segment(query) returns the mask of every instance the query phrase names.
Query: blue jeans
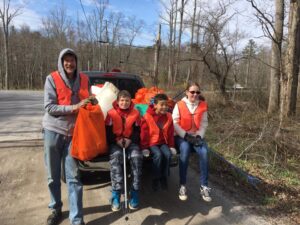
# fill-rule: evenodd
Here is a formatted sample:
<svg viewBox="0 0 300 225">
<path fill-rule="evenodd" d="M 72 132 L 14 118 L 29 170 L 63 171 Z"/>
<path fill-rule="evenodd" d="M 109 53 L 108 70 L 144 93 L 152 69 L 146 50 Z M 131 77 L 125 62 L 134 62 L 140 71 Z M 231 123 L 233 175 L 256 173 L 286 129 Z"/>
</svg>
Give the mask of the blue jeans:
<svg viewBox="0 0 300 225">
<path fill-rule="evenodd" d="M 180 182 L 181 186 L 186 184 L 187 170 L 189 162 L 189 158 L 191 151 L 195 151 L 198 154 L 199 158 L 200 178 L 199 177 L 200 183 L 200 185 L 204 185 L 207 186 L 208 184 L 208 156 L 207 151 L 208 153 L 208 148 L 206 143 L 207 142 L 203 141 L 203 145 L 198 147 L 194 146 L 186 141 L 182 138 L 178 136 L 175 136 L 175 141 L 176 145 L 180 152 L 179 163 L 179 170 Z"/>
<path fill-rule="evenodd" d="M 79 174 L 79 170 L 77 164 L 77 160 L 70 156 L 70 149 L 72 137 L 65 136 L 61 134 L 51 131 L 44 129 L 44 156 L 47 173 L 48 184 L 48 188 L 50 193 L 50 201 L 49 208 L 56 211 L 61 210 L 62 206 L 61 195 L 61 163 L 64 159 L 66 181 L 67 185 L 68 192 L 69 208 L 69 219 L 72 224 L 79 224 L 83 222 L 82 205 L 83 186 L 80 180 Z"/>
<path fill-rule="evenodd" d="M 163 177 L 167 177 L 169 174 L 169 166 L 171 157 L 171 153 L 169 147 L 165 144 L 159 146 L 155 145 L 150 147 L 151 153 L 153 155 L 152 158 L 152 163 L 153 177 L 154 179 L 158 179 Z"/>
</svg>

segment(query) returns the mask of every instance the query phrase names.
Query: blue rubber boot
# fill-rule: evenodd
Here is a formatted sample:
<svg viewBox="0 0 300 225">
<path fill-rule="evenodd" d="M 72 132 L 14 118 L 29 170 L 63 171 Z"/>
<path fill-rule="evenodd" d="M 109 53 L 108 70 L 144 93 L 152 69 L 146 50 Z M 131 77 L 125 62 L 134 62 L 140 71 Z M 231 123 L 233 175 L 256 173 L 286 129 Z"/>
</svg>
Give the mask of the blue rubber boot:
<svg viewBox="0 0 300 225">
<path fill-rule="evenodd" d="M 129 208 L 133 210 L 137 209 L 139 205 L 139 200 L 138 191 L 136 190 L 131 190 L 130 193 L 130 195 Z"/>
<path fill-rule="evenodd" d="M 112 211 L 119 211 L 121 209 L 120 202 L 120 191 L 112 191 L 111 206 Z"/>
</svg>

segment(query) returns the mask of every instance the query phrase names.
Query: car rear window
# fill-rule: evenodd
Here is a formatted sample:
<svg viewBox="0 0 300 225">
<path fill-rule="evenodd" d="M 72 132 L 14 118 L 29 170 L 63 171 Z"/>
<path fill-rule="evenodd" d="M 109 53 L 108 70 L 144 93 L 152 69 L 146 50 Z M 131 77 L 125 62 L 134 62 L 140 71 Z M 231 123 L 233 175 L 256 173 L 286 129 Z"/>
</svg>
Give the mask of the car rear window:
<svg viewBox="0 0 300 225">
<path fill-rule="evenodd" d="M 130 93 L 132 98 L 134 98 L 137 91 L 139 89 L 143 87 L 139 80 L 122 78 L 103 77 L 100 78 L 96 77 L 90 77 L 90 81 L 91 85 L 102 84 L 103 84 L 106 82 L 110 82 L 114 84 L 119 90 L 126 90 Z"/>
</svg>

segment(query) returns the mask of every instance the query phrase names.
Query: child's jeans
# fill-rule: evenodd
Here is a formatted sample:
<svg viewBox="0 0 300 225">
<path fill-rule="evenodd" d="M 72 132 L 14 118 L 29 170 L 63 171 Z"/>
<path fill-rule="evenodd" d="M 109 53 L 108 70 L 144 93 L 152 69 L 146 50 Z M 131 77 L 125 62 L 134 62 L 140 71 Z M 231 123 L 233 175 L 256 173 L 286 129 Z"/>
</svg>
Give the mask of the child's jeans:
<svg viewBox="0 0 300 225">
<path fill-rule="evenodd" d="M 110 166 L 111 168 L 110 172 L 111 176 L 112 190 L 115 191 L 119 191 L 123 190 L 124 186 L 123 157 L 123 149 L 119 146 L 113 143 L 110 147 Z M 131 189 L 138 190 L 139 190 L 141 181 L 142 167 L 142 162 L 143 158 L 139 146 L 133 143 L 132 142 L 126 150 L 126 156 L 128 160 L 129 158 L 130 163 L 132 178 L 132 184 Z"/>
<path fill-rule="evenodd" d="M 158 146 L 159 145 L 152 146 L 151 145 L 150 150 L 153 156 L 152 155 L 153 164 L 152 162 L 153 177 L 154 179 L 158 179 L 163 177 L 167 177 L 169 174 L 169 166 L 171 158 L 171 152 L 169 148 L 166 144 L 165 144 Z"/>
</svg>

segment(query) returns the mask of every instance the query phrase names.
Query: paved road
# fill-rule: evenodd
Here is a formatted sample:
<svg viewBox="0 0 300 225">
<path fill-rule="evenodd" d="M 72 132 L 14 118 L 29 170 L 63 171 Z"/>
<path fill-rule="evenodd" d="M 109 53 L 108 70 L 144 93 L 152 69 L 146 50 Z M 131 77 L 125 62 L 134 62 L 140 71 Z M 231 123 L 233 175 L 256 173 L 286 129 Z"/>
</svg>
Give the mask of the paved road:
<svg viewBox="0 0 300 225">
<path fill-rule="evenodd" d="M 41 120 L 43 112 L 42 100 L 43 92 L 4 92 L 0 91 L 0 163 L 1 167 L 0 174 L 0 193 L 5 194 L 1 195 L 0 208 L 0 225 L 25 224 L 32 225 L 45 224 L 45 219 L 49 213 L 47 206 L 49 199 L 46 183 L 43 160 L 43 151 L 40 140 Z M 111 224 L 141 224 L 145 225 L 162 224 L 179 225 L 183 224 L 196 225 L 225 225 L 229 224 L 244 225 L 268 224 L 264 219 L 250 213 L 246 206 L 241 205 L 212 183 L 212 194 L 213 200 L 210 204 L 205 202 L 199 197 L 198 187 L 197 172 L 190 169 L 188 175 L 189 199 L 185 202 L 180 201 L 177 196 L 178 182 L 178 168 L 172 168 L 169 183 L 169 191 L 152 192 L 150 182 L 150 174 L 146 169 L 143 176 L 143 183 L 141 193 L 141 206 L 139 210 L 129 213 L 127 222 L 122 211 L 115 213 L 111 213 L 109 200 L 110 192 L 109 174 L 102 174 L 98 176 L 91 176 L 90 180 L 85 182 L 84 191 L 84 208 L 85 220 L 88 225 Z M 63 211 L 64 219 L 61 224 L 66 225 L 70 223 L 67 218 L 68 210 L 66 192 L 66 187 L 62 184 L 64 206 Z M 92 181 L 97 177 L 97 183 Z"/>
<path fill-rule="evenodd" d="M 41 121 L 43 113 L 43 92 L 33 91 L 30 92 L 26 91 L 0 91 L 0 146 L 7 142 L 15 141 L 20 142 L 22 139 L 27 141 L 37 139 L 41 139 Z"/>
</svg>

